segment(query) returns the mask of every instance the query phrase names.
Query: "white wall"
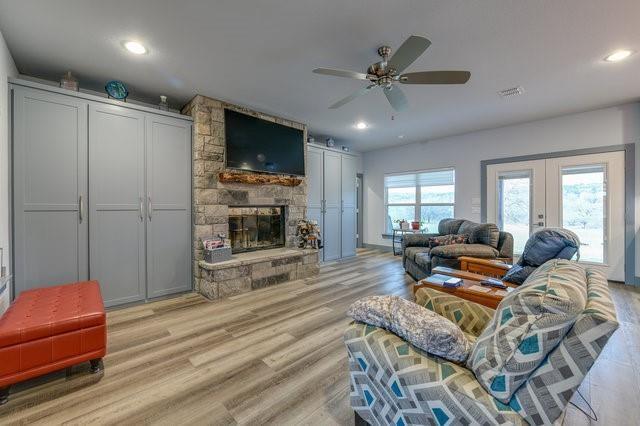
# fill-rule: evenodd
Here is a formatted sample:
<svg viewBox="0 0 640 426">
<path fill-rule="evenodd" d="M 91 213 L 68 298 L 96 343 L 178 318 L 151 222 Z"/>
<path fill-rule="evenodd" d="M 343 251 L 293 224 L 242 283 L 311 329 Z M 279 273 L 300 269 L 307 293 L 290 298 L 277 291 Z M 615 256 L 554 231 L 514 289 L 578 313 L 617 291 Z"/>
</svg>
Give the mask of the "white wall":
<svg viewBox="0 0 640 426">
<path fill-rule="evenodd" d="M 472 213 L 472 199 L 480 197 L 480 160 L 527 155 L 631 143 L 636 143 L 636 235 L 640 218 L 640 102 L 517 125 L 449 137 L 413 144 L 367 152 L 363 154 L 365 196 L 364 203 L 365 212 L 364 243 L 389 246 L 391 241 L 382 238 L 385 217 L 383 180 L 384 174 L 453 166 L 456 172 L 456 216 L 476 221 L 480 220 L 480 213 Z M 636 265 L 640 265 L 640 236 L 636 242 Z"/>
<path fill-rule="evenodd" d="M 4 250 L 4 261 L 9 271 L 9 262 L 8 257 L 9 253 L 9 129 L 8 114 L 9 106 L 7 77 L 14 77 L 18 75 L 17 69 L 1 33 L 0 34 L 0 245 Z"/>
</svg>

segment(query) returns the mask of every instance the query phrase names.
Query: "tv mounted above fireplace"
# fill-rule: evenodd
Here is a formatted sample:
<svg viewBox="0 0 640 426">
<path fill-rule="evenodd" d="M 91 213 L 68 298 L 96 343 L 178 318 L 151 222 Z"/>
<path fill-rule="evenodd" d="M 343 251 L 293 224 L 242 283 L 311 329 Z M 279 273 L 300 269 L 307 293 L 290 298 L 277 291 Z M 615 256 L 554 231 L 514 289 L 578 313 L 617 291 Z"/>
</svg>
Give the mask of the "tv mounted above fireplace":
<svg viewBox="0 0 640 426">
<path fill-rule="evenodd" d="M 304 160 L 304 136 L 303 131 L 228 109 L 225 110 L 226 164 L 228 168 L 272 173 L 305 176 Z"/>
</svg>

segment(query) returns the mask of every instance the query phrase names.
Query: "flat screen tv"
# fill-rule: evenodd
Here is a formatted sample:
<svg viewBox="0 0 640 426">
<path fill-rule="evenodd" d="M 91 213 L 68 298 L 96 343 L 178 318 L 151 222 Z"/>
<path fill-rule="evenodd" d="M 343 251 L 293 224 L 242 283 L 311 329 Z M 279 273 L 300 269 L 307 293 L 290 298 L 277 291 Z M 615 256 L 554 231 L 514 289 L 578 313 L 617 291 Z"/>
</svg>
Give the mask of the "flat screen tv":
<svg viewBox="0 0 640 426">
<path fill-rule="evenodd" d="M 305 176 L 304 160 L 304 148 L 303 131 L 237 112 L 225 108 L 226 162 L 226 166 L 230 168 L 263 172 Z"/>
</svg>

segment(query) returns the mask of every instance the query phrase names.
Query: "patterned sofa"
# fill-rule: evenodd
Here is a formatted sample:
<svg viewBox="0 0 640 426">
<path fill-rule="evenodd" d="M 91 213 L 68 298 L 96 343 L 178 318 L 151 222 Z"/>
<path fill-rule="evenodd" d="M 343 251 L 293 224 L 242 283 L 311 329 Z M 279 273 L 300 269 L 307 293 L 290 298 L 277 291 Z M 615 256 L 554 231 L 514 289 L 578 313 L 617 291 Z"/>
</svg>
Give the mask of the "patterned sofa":
<svg viewBox="0 0 640 426">
<path fill-rule="evenodd" d="M 417 281 L 430 275 L 433 267 L 440 266 L 459 268 L 458 258 L 462 256 L 469 256 L 490 259 L 504 259 L 510 262 L 513 256 L 513 237 L 510 233 L 499 231 L 495 224 L 482 224 L 462 219 L 444 219 L 439 222 L 438 233 L 424 234 L 410 234 L 404 235 L 402 240 L 403 266 L 408 273 Z M 445 245 L 431 248 L 429 246 L 429 238 L 451 234 L 456 235 L 470 235 L 470 243 Z"/>
<path fill-rule="evenodd" d="M 550 347 L 538 365 L 514 391 L 507 403 L 501 402 L 492 395 L 469 368 L 426 353 L 384 329 L 356 322 L 352 323 L 345 332 L 344 339 L 348 352 L 351 387 L 351 406 L 359 417 L 371 425 L 405 425 L 412 424 L 429 425 L 464 424 L 502 425 L 551 424 L 561 416 L 567 404 L 618 325 L 606 279 L 598 270 L 585 268 L 582 277 L 585 309 L 579 311 L 572 326 L 556 346 Z M 497 311 L 436 290 L 421 288 L 416 295 L 416 302 L 456 323 L 474 343 L 476 353 L 482 339 L 488 335 L 482 331 L 505 321 L 505 312 Z M 540 281 L 531 284 L 541 286 Z"/>
</svg>

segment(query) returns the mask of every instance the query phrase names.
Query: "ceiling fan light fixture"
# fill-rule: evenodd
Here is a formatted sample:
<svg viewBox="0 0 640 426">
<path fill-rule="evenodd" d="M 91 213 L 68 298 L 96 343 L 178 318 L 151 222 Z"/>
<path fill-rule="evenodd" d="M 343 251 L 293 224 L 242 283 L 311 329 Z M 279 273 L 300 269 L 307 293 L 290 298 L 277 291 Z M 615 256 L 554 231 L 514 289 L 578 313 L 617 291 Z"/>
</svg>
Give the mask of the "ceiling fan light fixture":
<svg viewBox="0 0 640 426">
<path fill-rule="evenodd" d="M 607 62 L 618 62 L 622 61 L 626 59 L 634 53 L 633 51 L 626 49 L 621 49 L 616 51 L 615 51 L 610 54 L 603 59 Z"/>
<path fill-rule="evenodd" d="M 364 130 L 368 128 L 368 124 L 367 123 L 363 121 L 360 121 L 356 123 L 354 127 L 359 130 Z"/>
</svg>

